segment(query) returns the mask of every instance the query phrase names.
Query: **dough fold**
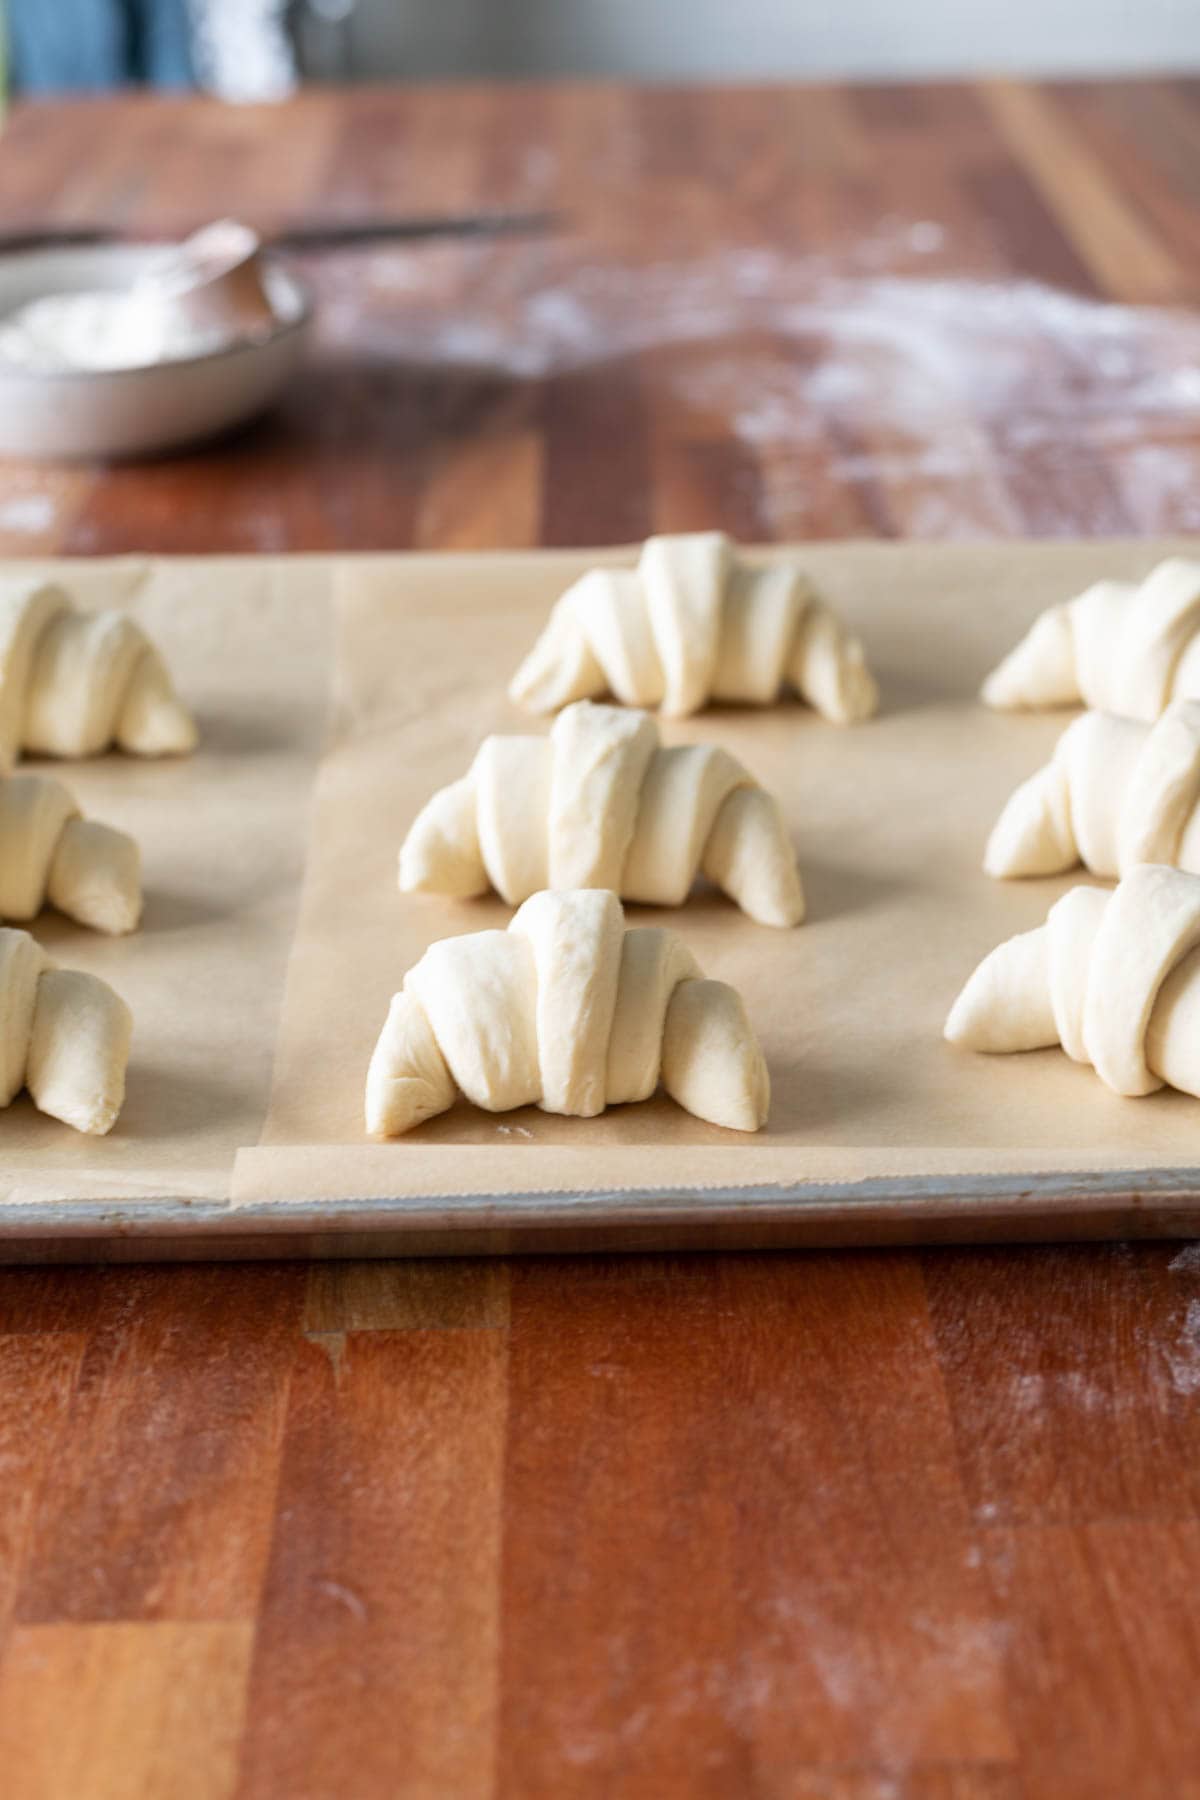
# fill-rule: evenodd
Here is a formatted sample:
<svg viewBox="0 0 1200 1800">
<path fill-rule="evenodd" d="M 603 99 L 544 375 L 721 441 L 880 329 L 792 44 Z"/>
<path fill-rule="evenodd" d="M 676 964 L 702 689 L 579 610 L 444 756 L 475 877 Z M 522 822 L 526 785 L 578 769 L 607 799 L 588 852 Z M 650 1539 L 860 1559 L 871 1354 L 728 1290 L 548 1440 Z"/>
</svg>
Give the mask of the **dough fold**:
<svg viewBox="0 0 1200 1800">
<path fill-rule="evenodd" d="M 24 1086 L 39 1109 L 85 1133 L 103 1135 L 111 1129 L 123 1105 L 132 1023 L 128 1006 L 105 982 L 90 974 L 57 968 L 29 933 L 0 926 L 0 1107 L 7 1107 Z"/>
<path fill-rule="evenodd" d="M 0 776 L 0 919 L 23 922 L 33 919 L 48 902 L 80 924 L 114 935 L 134 930 L 141 914 L 140 855 L 136 842 L 126 834 L 100 823 L 83 819 L 71 791 L 55 778 L 31 773 Z"/>
<path fill-rule="evenodd" d="M 1200 562 L 1174 557 L 1159 564 L 1140 584 L 1099 581 L 1076 598 L 1049 608 L 983 683 L 982 698 L 998 709 L 1031 709 L 1083 704 L 1144 722 L 1155 721 L 1173 698 L 1200 698 Z"/>
<path fill-rule="evenodd" d="M 583 575 L 557 602 L 539 639 L 514 676 L 509 691 L 514 702 L 536 712 L 553 712 L 577 700 L 610 694 L 625 707 L 658 707 L 666 716 L 684 717 L 715 701 L 768 706 L 787 686 L 834 723 L 853 723 L 872 715 L 878 706 L 878 691 L 859 642 L 847 632 L 794 564 L 757 567 L 738 561 L 733 543 L 721 532 L 652 537 L 645 542 L 636 570 L 596 568 Z"/>
<path fill-rule="evenodd" d="M 402 991 L 394 997 L 368 1069 L 365 1101 L 366 1131 L 377 1138 L 398 1136 L 452 1105 L 457 1090 L 484 1110 L 501 1111 L 533 1103 L 547 1111 L 589 1118 L 613 1104 L 646 1099 L 660 1086 L 689 1111 L 711 1122 L 747 1132 L 764 1125 L 769 1107 L 769 1074 L 740 996 L 724 983 L 705 979 L 683 941 L 667 928 L 625 927 L 620 901 L 606 889 L 537 893 L 518 909 L 508 929 L 439 941 L 407 973 Z"/>
<path fill-rule="evenodd" d="M 1143 1096 L 1166 1084 L 1200 1097 L 1200 877 L 1161 865 L 1142 864 L 1130 870 L 1114 891 L 1077 887 L 1052 906 L 1045 925 L 1000 944 L 976 969 L 953 1006 L 944 1031 L 949 1041 L 980 1052 L 1009 1052 L 1060 1044 L 1074 1060 L 1091 1064 L 1108 1087 L 1125 1096 Z"/>
<path fill-rule="evenodd" d="M 1099 876 L 1117 879 L 1140 863 L 1167 864 L 1200 874 L 1200 701 L 1175 700 L 1153 725 L 1103 712 L 1089 712 L 1072 722 L 1056 745 L 1051 761 L 1013 792 L 989 838 L 984 861 L 985 871 L 999 878 L 1064 872 L 1080 863 Z"/>
<path fill-rule="evenodd" d="M 0 771 L 9 770 L 22 752 L 72 758 L 96 755 L 115 743 L 120 749 L 146 757 L 189 753 L 196 744 L 195 723 L 176 695 L 158 652 L 138 625 L 120 611 L 76 611 L 67 593 L 55 583 L 18 580 L 0 583 Z"/>
<path fill-rule="evenodd" d="M 761 924 L 796 926 L 804 917 L 804 896 L 794 854 L 779 805 L 725 750 L 706 745 L 662 747 L 655 721 L 645 713 L 580 700 L 561 711 L 548 737 L 490 737 L 483 742 L 467 775 L 434 795 L 412 825 L 399 855 L 399 885 L 403 892 L 433 892 L 465 898 L 495 889 L 512 906 L 544 888 L 607 888 L 630 901 L 671 906 L 682 905 L 701 872 Z"/>
</svg>

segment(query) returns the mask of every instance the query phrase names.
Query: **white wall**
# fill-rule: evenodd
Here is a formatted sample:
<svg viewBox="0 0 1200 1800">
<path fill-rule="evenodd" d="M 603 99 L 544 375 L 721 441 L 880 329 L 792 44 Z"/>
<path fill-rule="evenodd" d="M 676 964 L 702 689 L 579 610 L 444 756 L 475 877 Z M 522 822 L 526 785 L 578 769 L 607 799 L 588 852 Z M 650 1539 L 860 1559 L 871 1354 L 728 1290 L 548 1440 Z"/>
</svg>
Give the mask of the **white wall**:
<svg viewBox="0 0 1200 1800">
<path fill-rule="evenodd" d="M 573 74 L 626 76 L 665 80 L 956 75 L 984 71 L 1020 71 L 1043 74 L 1200 68 L 1200 0 L 823 0 L 504 0 L 358 0 L 348 28 L 353 69 L 363 75 Z"/>
</svg>

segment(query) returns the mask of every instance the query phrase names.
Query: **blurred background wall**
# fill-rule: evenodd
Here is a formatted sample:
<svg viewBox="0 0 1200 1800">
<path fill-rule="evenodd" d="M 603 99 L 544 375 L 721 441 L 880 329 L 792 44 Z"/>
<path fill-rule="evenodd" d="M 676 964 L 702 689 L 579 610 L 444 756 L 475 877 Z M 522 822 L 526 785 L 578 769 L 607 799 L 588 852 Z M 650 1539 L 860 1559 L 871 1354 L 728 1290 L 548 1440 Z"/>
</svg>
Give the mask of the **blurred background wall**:
<svg viewBox="0 0 1200 1800">
<path fill-rule="evenodd" d="M 165 86 L 198 84 L 235 99 L 269 98 L 284 93 L 302 76 L 327 79 L 578 76 L 639 78 L 658 81 L 922 77 L 1012 71 L 1044 75 L 1200 69 L 1200 0 L 0 0 L 13 76 L 19 89 L 47 91 L 117 86 L 130 81 Z"/>
<path fill-rule="evenodd" d="M 1111 70 L 1200 69 L 1200 0 L 356 0 L 315 0 L 309 11 L 345 19 L 330 32 L 329 53 L 340 51 L 347 73 L 425 77 L 494 73 L 514 76 L 567 73 L 640 77 L 665 80 L 962 74 L 988 70 L 1070 74 Z"/>
</svg>

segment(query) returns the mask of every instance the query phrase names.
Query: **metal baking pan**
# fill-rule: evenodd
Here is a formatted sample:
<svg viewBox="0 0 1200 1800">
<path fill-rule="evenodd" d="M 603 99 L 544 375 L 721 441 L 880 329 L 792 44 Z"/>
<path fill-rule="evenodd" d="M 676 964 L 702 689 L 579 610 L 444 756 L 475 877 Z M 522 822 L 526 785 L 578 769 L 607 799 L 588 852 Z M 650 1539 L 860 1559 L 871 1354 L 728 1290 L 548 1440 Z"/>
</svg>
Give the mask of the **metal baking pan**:
<svg viewBox="0 0 1200 1800">
<path fill-rule="evenodd" d="M 238 1206 L 166 1199 L 125 1205 L 85 1201 L 0 1206 L 0 1262 L 42 1264 L 493 1255 L 553 1253 L 792 1249 L 927 1244 L 1191 1237 L 1200 1234 L 1200 1168 L 1069 1175 L 979 1176 L 948 1180 L 876 1180 L 855 1184 L 679 1192 L 489 1195 L 434 1199 L 262 1202 Z"/>
</svg>

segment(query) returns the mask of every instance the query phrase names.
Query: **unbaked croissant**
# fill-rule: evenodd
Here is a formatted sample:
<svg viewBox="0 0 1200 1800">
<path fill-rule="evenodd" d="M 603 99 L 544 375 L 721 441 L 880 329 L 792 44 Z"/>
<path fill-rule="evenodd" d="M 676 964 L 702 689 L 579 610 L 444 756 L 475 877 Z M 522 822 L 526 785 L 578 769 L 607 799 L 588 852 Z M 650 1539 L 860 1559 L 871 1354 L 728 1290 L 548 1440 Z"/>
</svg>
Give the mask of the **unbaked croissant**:
<svg viewBox="0 0 1200 1800">
<path fill-rule="evenodd" d="M 494 888 L 512 906 L 544 888 L 608 888 L 631 902 L 681 906 L 700 870 L 760 923 L 789 927 L 803 920 L 805 898 L 779 805 L 729 753 L 709 745 L 661 747 L 656 722 L 645 713 L 582 701 L 563 709 L 548 737 L 492 736 L 484 740 L 467 775 L 434 795 L 414 821 L 400 853 L 400 889 L 472 897 Z"/>
<path fill-rule="evenodd" d="M 87 973 L 57 968 L 28 932 L 0 927 L 0 1107 L 7 1107 L 24 1086 L 39 1109 L 83 1132 L 100 1135 L 110 1130 L 123 1104 L 133 1018 L 126 1004 L 105 982 Z"/>
<path fill-rule="evenodd" d="M 1088 712 L 1073 722 L 1058 741 L 1051 761 L 1014 791 L 989 839 L 983 866 L 993 876 L 1047 875 L 1068 870 L 1080 862 L 1097 875 L 1116 879 L 1140 863 L 1168 864 L 1200 874 L 1200 701 L 1176 700 L 1153 725 L 1103 712 Z"/>
<path fill-rule="evenodd" d="M 366 1128 L 373 1137 L 398 1136 L 451 1106 L 459 1089 L 478 1107 L 499 1112 L 534 1103 L 549 1112 L 592 1118 L 611 1104 L 646 1100 L 660 1084 L 685 1109 L 718 1125 L 751 1132 L 764 1125 L 769 1105 L 769 1075 L 738 992 L 722 982 L 705 979 L 680 936 L 666 928 L 625 928 L 620 901 L 606 890 L 537 893 L 518 910 L 506 931 L 488 931 L 435 942 L 404 978 L 371 1059 L 366 1084 Z"/>
<path fill-rule="evenodd" d="M 134 930 L 141 914 L 140 859 L 137 843 L 125 833 L 82 817 L 72 793 L 56 778 L 30 773 L 0 776 L 0 919 L 26 921 L 34 918 L 47 903 L 91 929 L 117 934 Z"/>
<path fill-rule="evenodd" d="M 1102 1080 L 1120 1095 L 1145 1095 L 1166 1084 L 1200 1097 L 1200 877 L 1155 864 L 1133 867 L 1115 890 L 1075 887 L 1051 908 L 1045 925 L 1004 942 L 980 964 L 957 999 L 944 1029 L 948 1040 L 979 1052 L 1012 1052 L 1060 1044 L 1075 1061 L 1091 1063 Z"/>
<path fill-rule="evenodd" d="M 1102 580 L 1074 599 L 1051 607 L 1037 618 L 1027 634 L 986 679 L 981 695 L 988 704 L 999 709 L 1031 709 L 1083 704 L 1147 722 L 1157 719 L 1173 697 L 1200 697 L 1200 563 L 1174 557 L 1159 564 L 1140 584 Z"/>
<path fill-rule="evenodd" d="M 182 754 L 195 748 L 196 725 L 177 697 L 160 655 L 135 621 L 117 610 L 77 611 L 66 592 L 55 583 L 21 580 L 0 583 L 0 770 L 10 769 L 21 752 L 76 758 L 98 754 L 114 742 L 123 750 L 143 756 Z"/>
<path fill-rule="evenodd" d="M 574 700 L 611 694 L 625 706 L 658 707 L 665 715 L 679 717 L 696 712 L 712 700 L 758 705 L 772 704 L 785 684 L 834 723 L 852 723 L 875 712 L 879 695 L 859 644 L 816 596 L 798 566 L 781 562 L 761 568 L 740 561 L 730 540 L 720 531 L 648 538 L 635 569 L 597 568 L 585 574 L 557 601 L 545 629 L 510 683 L 510 698 L 531 711 L 554 712 Z"/>
</svg>

